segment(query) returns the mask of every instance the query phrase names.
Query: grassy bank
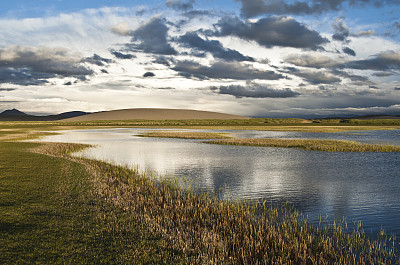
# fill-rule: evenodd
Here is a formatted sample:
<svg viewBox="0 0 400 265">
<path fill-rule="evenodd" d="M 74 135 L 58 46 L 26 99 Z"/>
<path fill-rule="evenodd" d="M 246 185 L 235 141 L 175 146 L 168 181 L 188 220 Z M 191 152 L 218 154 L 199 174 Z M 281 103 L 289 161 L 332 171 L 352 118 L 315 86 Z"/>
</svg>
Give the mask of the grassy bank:
<svg viewBox="0 0 400 265">
<path fill-rule="evenodd" d="M 73 144 L 43 144 L 8 142 L 2 141 L 0 145 L 1 188 L 0 197 L 0 263 L 11 264 L 19 263 L 132 264 L 400 264 L 399 256 L 394 252 L 395 241 L 382 235 L 378 240 L 369 240 L 360 228 L 353 232 L 334 224 L 312 226 L 296 211 L 263 203 L 247 203 L 223 201 L 216 196 L 203 194 L 192 188 L 180 188 L 173 182 L 167 180 L 158 182 L 134 170 L 97 161 L 71 157 L 69 152 L 85 147 Z"/>
<path fill-rule="evenodd" d="M 172 131 L 155 131 L 151 132 L 148 132 L 137 136 L 146 137 L 168 138 L 192 139 L 222 139 L 231 138 L 228 134 L 222 133 L 197 132 L 192 132 Z"/>
<path fill-rule="evenodd" d="M 360 143 L 352 141 L 338 140 L 324 140 L 302 139 L 253 139 L 227 139 L 221 140 L 205 141 L 205 143 L 213 144 L 228 145 L 250 146 L 271 147 L 293 148 L 314 151 L 341 152 L 400 152 L 400 146 L 369 144 Z"/>
<path fill-rule="evenodd" d="M 2 141 L 0 145 L 0 264 L 158 264 L 182 264 L 180 254 L 171 250 L 169 241 L 149 231 L 144 223 L 139 222 L 111 202 L 105 201 L 104 197 L 94 192 L 92 177 L 84 165 L 59 157 L 55 157 L 30 152 L 32 148 L 39 148 L 38 144 L 30 143 L 8 142 Z M 70 144 L 68 150 L 64 150 L 64 156 L 67 152 L 83 147 Z M 51 149 L 57 149 L 54 145 Z M 57 154 L 62 155 L 63 151 Z"/>
</svg>

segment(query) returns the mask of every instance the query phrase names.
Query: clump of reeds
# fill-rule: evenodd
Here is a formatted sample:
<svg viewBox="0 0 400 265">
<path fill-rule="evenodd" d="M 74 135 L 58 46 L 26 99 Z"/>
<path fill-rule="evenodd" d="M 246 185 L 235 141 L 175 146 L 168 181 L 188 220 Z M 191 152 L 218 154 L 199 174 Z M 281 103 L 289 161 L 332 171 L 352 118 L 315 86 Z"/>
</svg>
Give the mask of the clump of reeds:
<svg viewBox="0 0 400 265">
<path fill-rule="evenodd" d="M 395 239 L 381 237 L 375 241 L 369 240 L 360 227 L 352 232 L 347 230 L 345 226 L 336 224 L 311 226 L 299 212 L 267 203 L 243 203 L 239 201 L 224 201 L 219 197 L 198 192 L 193 188 L 183 188 L 168 180 L 157 181 L 135 170 L 98 161 L 71 157 L 72 159 L 85 165 L 92 176 L 91 182 L 93 191 L 98 198 L 108 202 L 127 214 L 134 221 L 144 224 L 143 228 L 161 236 L 171 242 L 171 250 L 184 254 L 185 264 L 400 264 L 399 256 L 395 251 Z M 70 150 L 76 150 L 78 146 L 67 144 L 57 144 L 53 150 L 49 143 L 47 148 L 41 150 L 55 156 L 59 152 L 63 156 Z"/>
<path fill-rule="evenodd" d="M 225 133 L 220 133 L 202 132 L 180 131 L 151 131 L 153 132 L 148 132 L 137 136 L 148 137 L 169 138 L 193 139 L 222 139 L 231 138 Z"/>
<path fill-rule="evenodd" d="M 207 141 L 205 143 L 213 144 L 228 145 L 256 146 L 267 147 L 274 147 L 293 148 L 316 151 L 339 152 L 400 152 L 400 146 L 369 144 L 361 143 L 353 141 L 337 140 L 325 140 L 303 139 L 256 139 L 230 139 Z"/>
</svg>

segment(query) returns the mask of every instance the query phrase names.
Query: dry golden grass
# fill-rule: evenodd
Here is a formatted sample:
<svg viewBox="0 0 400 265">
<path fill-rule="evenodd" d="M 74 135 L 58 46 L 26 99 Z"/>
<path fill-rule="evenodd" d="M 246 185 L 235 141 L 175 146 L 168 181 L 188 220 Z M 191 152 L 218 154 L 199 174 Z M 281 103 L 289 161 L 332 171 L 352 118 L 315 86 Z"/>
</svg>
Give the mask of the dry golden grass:
<svg viewBox="0 0 400 265">
<path fill-rule="evenodd" d="M 190 139 L 224 139 L 229 138 L 231 137 L 224 133 L 219 133 L 199 132 L 192 132 L 172 131 L 152 131 L 154 132 L 150 132 L 139 135 L 139 136 L 144 137 L 150 137 L 167 138 L 171 138 Z"/>
<path fill-rule="evenodd" d="M 360 143 L 352 141 L 336 140 L 322 140 L 300 139 L 227 139 L 223 140 L 206 141 L 205 143 L 213 144 L 230 145 L 254 146 L 267 147 L 274 147 L 293 148 L 316 151 L 339 152 L 400 152 L 400 146 L 381 145 Z"/>
</svg>

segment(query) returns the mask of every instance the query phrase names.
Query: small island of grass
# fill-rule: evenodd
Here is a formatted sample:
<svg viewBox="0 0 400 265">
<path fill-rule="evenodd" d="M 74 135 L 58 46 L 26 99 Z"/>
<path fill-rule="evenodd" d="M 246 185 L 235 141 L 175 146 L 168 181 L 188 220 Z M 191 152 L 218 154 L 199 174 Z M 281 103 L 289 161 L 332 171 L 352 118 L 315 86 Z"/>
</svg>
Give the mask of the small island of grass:
<svg viewBox="0 0 400 265">
<path fill-rule="evenodd" d="M 400 152 L 400 146 L 383 145 L 373 144 L 368 144 L 351 141 L 339 140 L 326 140 L 304 139 L 224 139 L 222 140 L 205 141 L 205 143 L 213 144 L 228 145 L 253 146 L 268 147 L 296 148 L 311 151 L 343 152 Z"/>
<path fill-rule="evenodd" d="M 171 138 L 190 139 L 224 139 L 231 138 L 228 134 L 224 133 L 199 132 L 185 131 L 151 131 L 153 132 L 148 132 L 140 135 L 138 136 L 144 137 L 148 137 L 167 138 Z"/>
</svg>

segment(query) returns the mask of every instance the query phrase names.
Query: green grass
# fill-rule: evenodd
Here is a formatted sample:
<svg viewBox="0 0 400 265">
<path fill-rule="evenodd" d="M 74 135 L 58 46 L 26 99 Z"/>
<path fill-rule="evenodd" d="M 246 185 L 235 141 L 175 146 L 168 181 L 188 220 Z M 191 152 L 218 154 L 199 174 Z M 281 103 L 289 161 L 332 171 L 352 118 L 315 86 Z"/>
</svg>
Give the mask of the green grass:
<svg viewBox="0 0 400 265">
<path fill-rule="evenodd" d="M 171 138 L 190 139 L 222 139 L 231 138 L 225 133 L 218 133 L 200 132 L 196 132 L 166 131 L 154 131 L 138 135 L 138 136 L 143 137 L 148 137 L 167 138 Z"/>
<path fill-rule="evenodd" d="M 205 141 L 205 143 L 213 144 L 228 145 L 253 146 L 268 147 L 272 147 L 293 148 L 314 151 L 339 152 L 400 152 L 400 146 L 369 144 L 360 143 L 352 141 L 338 140 L 324 140 L 302 139 L 256 139 L 227 139 L 221 140 Z"/>
<path fill-rule="evenodd" d="M 180 263 L 180 255 L 169 248 L 169 242 L 158 235 L 148 232 L 145 224 L 132 219 L 129 214 L 109 203 L 92 191 L 90 175 L 83 165 L 63 158 L 33 153 L 28 150 L 39 145 L 34 143 L 0 142 L 0 264 L 151 264 L 173 264 Z M 72 150 L 83 147 L 73 146 Z"/>
</svg>

